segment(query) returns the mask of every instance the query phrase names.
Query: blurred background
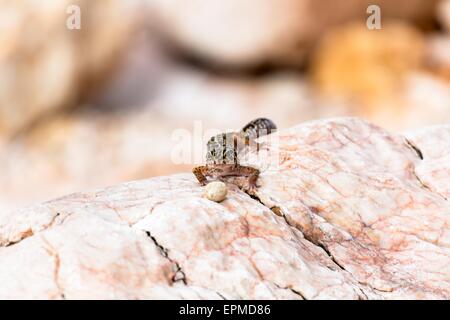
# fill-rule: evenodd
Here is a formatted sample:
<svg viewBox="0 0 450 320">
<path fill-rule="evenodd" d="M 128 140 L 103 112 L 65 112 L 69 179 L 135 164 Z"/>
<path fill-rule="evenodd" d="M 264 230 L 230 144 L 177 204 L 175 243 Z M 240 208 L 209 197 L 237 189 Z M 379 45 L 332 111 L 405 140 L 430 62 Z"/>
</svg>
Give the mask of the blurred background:
<svg viewBox="0 0 450 320">
<path fill-rule="evenodd" d="M 401 131 L 450 121 L 450 1 L 418 0 L 377 1 L 353 0 L 72 0 L 0 0 L 0 209 L 16 207 L 82 190 L 88 190 L 130 180 L 191 170 L 192 164 L 178 165 L 171 161 L 173 131 L 180 128 L 193 131 L 194 121 L 201 121 L 203 128 L 236 129 L 257 116 L 270 117 L 282 129 L 310 119 L 348 115 L 363 117 L 390 130 Z M 371 3 L 381 8 L 381 29 L 369 30 L 366 23 L 370 15 L 366 10 Z M 67 21 L 71 16 L 69 5 L 78 5 L 81 13 L 81 29 L 67 29 Z"/>
</svg>

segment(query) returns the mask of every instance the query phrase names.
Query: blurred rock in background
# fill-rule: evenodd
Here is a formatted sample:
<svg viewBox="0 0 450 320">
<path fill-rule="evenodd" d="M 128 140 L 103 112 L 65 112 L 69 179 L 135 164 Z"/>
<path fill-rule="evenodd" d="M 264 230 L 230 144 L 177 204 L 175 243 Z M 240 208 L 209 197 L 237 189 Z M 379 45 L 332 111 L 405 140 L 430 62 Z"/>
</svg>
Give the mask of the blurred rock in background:
<svg viewBox="0 0 450 320">
<path fill-rule="evenodd" d="M 265 64 L 297 66 L 302 63 L 320 36 L 339 24 L 352 20 L 365 21 L 367 17 L 366 8 L 372 4 L 379 4 L 384 19 L 396 18 L 427 25 L 434 13 L 435 1 L 412 0 L 382 1 L 348 0 L 344 1 L 326 0 L 230 0 L 226 1 L 214 0 L 196 0 L 192 1 L 174 0 L 147 0 L 150 5 L 155 28 L 173 44 L 214 63 L 237 67 L 250 67 Z"/>
<path fill-rule="evenodd" d="M 427 61 L 428 65 L 434 73 L 444 77 L 450 81 L 450 0 L 442 0 L 437 8 L 437 13 L 440 25 L 443 27 L 446 32 L 445 34 L 440 33 L 429 37 L 430 39 L 427 47 L 429 59 Z"/>
<path fill-rule="evenodd" d="M 320 42 L 317 51 L 314 55 L 311 69 L 313 82 L 323 94 L 357 98 L 358 102 L 364 104 L 373 102 L 375 108 L 378 103 L 385 99 L 389 100 L 402 89 L 405 76 L 412 71 L 418 70 L 424 55 L 424 37 L 416 28 L 405 23 L 384 22 L 382 30 L 369 30 L 364 23 L 357 23 L 337 28 L 333 31 L 328 33 Z"/>
<path fill-rule="evenodd" d="M 439 4 L 437 10 L 438 17 L 439 21 L 442 25 L 443 28 L 450 32 L 450 1 L 448 0 L 442 0 Z"/>
<path fill-rule="evenodd" d="M 450 35 L 437 35 L 433 36 L 429 36 L 428 41 L 426 47 L 426 59 L 425 61 L 426 65 L 432 73 L 450 81 Z"/>
<path fill-rule="evenodd" d="M 388 129 L 401 130 L 450 121 L 450 91 L 449 34 L 445 30 L 449 16 L 445 0 L 436 6 L 437 1 L 417 0 L 375 1 L 381 8 L 383 30 L 367 30 L 366 25 L 368 0 L 337 1 L 289 0 L 201 1 L 152 0 L 56 1 L 4 1 L 0 3 L 0 30 L 9 30 L 0 34 L 0 164 L 3 170 L 0 176 L 0 208 L 22 205 L 52 198 L 74 191 L 91 189 L 134 179 L 191 170 L 193 163 L 203 160 L 202 141 L 190 141 L 190 163 L 175 163 L 171 157 L 177 142 L 173 133 L 179 128 L 193 134 L 197 125 L 202 126 L 203 140 L 208 139 L 207 130 L 237 129 L 253 118 L 263 116 L 272 118 L 282 129 L 310 119 L 347 115 L 365 117 Z M 65 27 L 68 3 L 81 5 L 82 30 L 72 32 Z"/>
<path fill-rule="evenodd" d="M 364 24 L 356 23 L 337 28 L 322 39 L 314 56 L 311 66 L 311 75 L 312 83 L 319 96 L 343 100 L 351 109 L 352 114 L 369 119 L 389 129 L 400 130 L 430 124 L 450 121 L 450 92 L 448 83 L 442 81 L 448 74 L 450 53 L 448 39 L 444 37 L 427 36 L 409 24 L 388 21 L 384 23 L 383 30 L 369 31 Z"/>
<path fill-rule="evenodd" d="M 99 1 L 77 0 L 42 1 L 19 0 L 9 1 L 2 0 L 0 6 L 0 137 L 16 132 L 29 124 L 42 115 L 63 107 L 72 106 L 88 91 L 94 90 L 115 64 L 120 53 L 124 50 L 137 16 L 128 1 L 107 0 Z M 70 17 L 66 10 L 70 5 L 77 5 L 81 8 L 82 20 L 81 30 L 69 30 L 66 26 L 66 20 Z"/>
</svg>

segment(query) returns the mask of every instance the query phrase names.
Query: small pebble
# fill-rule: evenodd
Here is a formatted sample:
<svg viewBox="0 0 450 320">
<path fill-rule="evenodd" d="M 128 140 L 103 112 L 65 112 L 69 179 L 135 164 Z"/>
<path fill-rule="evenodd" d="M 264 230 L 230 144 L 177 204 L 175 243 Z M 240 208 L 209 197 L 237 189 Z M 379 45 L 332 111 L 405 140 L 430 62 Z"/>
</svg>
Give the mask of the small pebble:
<svg viewBox="0 0 450 320">
<path fill-rule="evenodd" d="M 219 181 L 215 181 L 208 184 L 205 189 L 205 194 L 206 198 L 212 201 L 219 202 L 223 201 L 226 198 L 227 194 L 227 187 L 225 183 Z"/>
</svg>

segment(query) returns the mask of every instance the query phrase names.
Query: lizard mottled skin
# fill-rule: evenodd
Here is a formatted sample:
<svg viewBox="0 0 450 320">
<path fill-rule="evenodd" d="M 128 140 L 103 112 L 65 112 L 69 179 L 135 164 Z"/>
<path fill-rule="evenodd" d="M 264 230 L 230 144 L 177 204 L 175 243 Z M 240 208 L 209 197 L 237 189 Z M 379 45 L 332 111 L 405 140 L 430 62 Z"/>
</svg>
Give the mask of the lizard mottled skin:
<svg viewBox="0 0 450 320">
<path fill-rule="evenodd" d="M 194 174 L 201 185 L 206 185 L 208 176 L 218 179 L 229 176 L 244 176 L 248 178 L 248 190 L 253 192 L 256 188 L 256 182 L 260 173 L 258 169 L 247 166 L 243 166 L 238 163 L 238 153 L 243 147 L 248 146 L 250 142 L 261 136 L 268 134 L 276 130 L 276 126 L 271 120 L 264 118 L 259 118 L 250 122 L 238 132 L 224 133 L 214 136 L 208 141 L 207 146 L 206 165 L 197 167 L 192 170 Z"/>
</svg>

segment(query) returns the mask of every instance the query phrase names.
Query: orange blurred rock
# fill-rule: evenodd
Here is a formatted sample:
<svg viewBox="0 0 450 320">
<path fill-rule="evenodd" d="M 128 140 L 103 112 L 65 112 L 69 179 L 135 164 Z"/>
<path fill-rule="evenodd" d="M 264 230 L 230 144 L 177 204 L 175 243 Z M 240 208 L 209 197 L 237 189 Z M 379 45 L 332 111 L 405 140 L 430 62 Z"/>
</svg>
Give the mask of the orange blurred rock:
<svg viewBox="0 0 450 320">
<path fill-rule="evenodd" d="M 313 56 L 310 74 L 310 79 L 317 96 L 326 101 L 340 100 L 351 109 L 348 114 L 360 116 L 392 130 L 401 130 L 415 128 L 427 125 L 447 123 L 450 119 L 450 84 L 448 80 L 450 76 L 450 42 L 447 36 L 440 34 L 423 34 L 410 25 L 392 21 L 384 24 L 382 30 L 368 30 L 364 24 L 352 24 L 334 30 L 324 37 Z"/>
<path fill-rule="evenodd" d="M 402 90 L 406 74 L 418 69 L 421 65 L 425 49 L 423 37 L 419 31 L 407 24 L 395 23 L 384 23 L 382 30 L 368 30 L 365 24 L 351 24 L 333 31 L 328 34 L 320 44 L 313 58 L 312 67 L 312 81 L 320 92 L 325 95 L 340 96 L 350 99 L 355 99 L 364 105 L 371 104 L 377 105 L 382 100 L 391 99 L 398 91 Z M 371 111 L 378 112 L 370 109 L 360 110 L 362 115 L 370 116 Z"/>
</svg>

